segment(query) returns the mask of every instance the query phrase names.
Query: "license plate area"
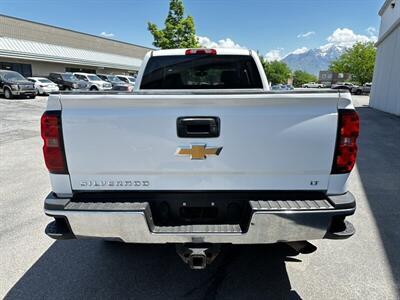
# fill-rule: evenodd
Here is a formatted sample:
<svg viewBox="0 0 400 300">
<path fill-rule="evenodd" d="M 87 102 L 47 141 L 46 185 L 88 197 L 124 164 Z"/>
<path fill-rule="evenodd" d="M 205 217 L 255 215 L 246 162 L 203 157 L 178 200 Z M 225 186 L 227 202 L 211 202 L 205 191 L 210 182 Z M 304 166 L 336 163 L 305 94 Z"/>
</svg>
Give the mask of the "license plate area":
<svg viewBox="0 0 400 300">
<path fill-rule="evenodd" d="M 218 208 L 214 206 L 208 207 L 190 207 L 184 206 L 180 208 L 179 214 L 181 218 L 189 222 L 192 222 L 196 220 L 200 221 L 201 219 L 202 221 L 209 220 L 214 220 L 217 218 L 218 214 Z"/>
<path fill-rule="evenodd" d="M 149 202 L 153 219 L 155 225 L 160 226 L 173 226 L 184 225 L 207 224 L 247 224 L 250 218 L 251 209 L 248 199 L 241 199 L 218 197 L 213 197 L 200 194 L 193 194 L 186 198 L 178 196 L 177 198 L 162 201 L 158 200 Z"/>
</svg>

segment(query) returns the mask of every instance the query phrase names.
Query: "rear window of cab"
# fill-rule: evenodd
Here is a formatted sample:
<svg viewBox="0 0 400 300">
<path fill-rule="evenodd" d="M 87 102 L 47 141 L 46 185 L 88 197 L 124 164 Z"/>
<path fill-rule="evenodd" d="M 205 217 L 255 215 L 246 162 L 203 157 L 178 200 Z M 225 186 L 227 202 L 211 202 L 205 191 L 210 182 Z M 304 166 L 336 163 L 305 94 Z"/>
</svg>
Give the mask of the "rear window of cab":
<svg viewBox="0 0 400 300">
<path fill-rule="evenodd" d="M 154 56 L 149 59 L 144 72 L 141 84 L 140 89 L 258 89 L 262 88 L 262 83 L 258 69 L 252 56 L 248 55 L 178 55 L 174 56 Z"/>
</svg>

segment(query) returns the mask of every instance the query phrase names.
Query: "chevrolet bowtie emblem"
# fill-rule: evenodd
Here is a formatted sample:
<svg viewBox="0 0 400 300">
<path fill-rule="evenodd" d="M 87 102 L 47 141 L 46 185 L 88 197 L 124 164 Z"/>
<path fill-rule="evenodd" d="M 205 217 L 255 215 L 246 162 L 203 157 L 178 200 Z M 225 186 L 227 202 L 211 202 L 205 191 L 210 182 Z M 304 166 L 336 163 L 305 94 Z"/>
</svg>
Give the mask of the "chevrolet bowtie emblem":
<svg viewBox="0 0 400 300">
<path fill-rule="evenodd" d="M 216 155 L 218 156 L 222 150 L 222 147 L 209 147 L 208 148 L 206 144 L 193 144 L 195 145 L 191 145 L 191 147 L 179 147 L 176 152 L 177 155 L 188 155 L 193 160 L 202 160 L 206 159 L 208 155 Z"/>
</svg>

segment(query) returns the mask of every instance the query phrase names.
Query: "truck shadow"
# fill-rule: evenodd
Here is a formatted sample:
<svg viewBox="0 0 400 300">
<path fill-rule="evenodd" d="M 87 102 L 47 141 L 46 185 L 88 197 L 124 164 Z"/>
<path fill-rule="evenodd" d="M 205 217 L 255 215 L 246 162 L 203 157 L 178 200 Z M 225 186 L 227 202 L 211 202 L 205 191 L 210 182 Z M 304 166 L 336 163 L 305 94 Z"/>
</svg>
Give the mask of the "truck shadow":
<svg viewBox="0 0 400 300">
<path fill-rule="evenodd" d="M 294 255 L 293 251 L 285 245 L 247 246 L 225 246 L 215 261 L 206 270 L 192 271 L 181 260 L 176 253 L 174 245 L 140 245 L 109 243 L 93 240 L 72 240 L 68 241 L 56 241 L 10 290 L 4 299 L 46 299 L 50 298 L 83 299 L 92 298 L 172 299 L 182 298 L 195 299 L 251 299 L 269 298 L 276 299 L 301 299 L 297 293 L 291 290 L 290 282 L 286 271 L 285 260 L 297 261 L 293 258 L 288 258 L 287 255 Z"/>
<path fill-rule="evenodd" d="M 395 283 L 400 283 L 400 255 L 399 257 L 400 239 L 399 223 L 400 215 L 400 118 L 393 115 L 366 107 L 358 107 L 357 110 L 360 116 L 361 124 L 360 136 L 358 141 L 359 149 L 357 161 L 357 167 L 364 192 L 379 231 L 391 269 Z"/>
</svg>

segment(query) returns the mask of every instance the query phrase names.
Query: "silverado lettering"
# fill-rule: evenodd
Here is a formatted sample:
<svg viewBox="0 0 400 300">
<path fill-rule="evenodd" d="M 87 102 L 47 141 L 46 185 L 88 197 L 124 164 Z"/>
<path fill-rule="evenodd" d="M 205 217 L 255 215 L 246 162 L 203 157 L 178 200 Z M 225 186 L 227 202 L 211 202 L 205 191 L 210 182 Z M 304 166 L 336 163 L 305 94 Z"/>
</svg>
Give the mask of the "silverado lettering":
<svg viewBox="0 0 400 300">
<path fill-rule="evenodd" d="M 94 181 L 88 180 L 90 181 L 81 181 L 80 185 L 82 186 L 80 187 L 88 187 L 86 186 L 92 187 L 117 186 L 148 186 L 150 185 L 149 181 L 144 181 L 139 180 L 131 181 L 101 181 L 103 180 L 98 181 Z"/>
</svg>

